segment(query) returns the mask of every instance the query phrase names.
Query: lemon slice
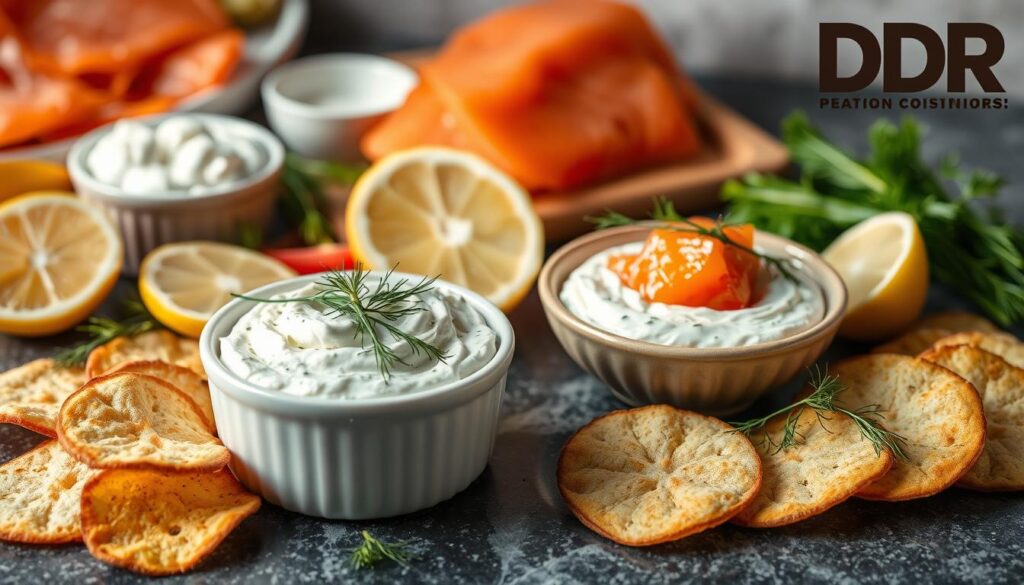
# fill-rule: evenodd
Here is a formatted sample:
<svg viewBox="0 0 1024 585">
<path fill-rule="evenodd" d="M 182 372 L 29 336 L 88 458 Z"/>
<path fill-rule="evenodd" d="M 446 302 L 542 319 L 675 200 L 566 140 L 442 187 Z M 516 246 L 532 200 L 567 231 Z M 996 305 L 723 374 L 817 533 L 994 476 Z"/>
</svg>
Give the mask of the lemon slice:
<svg viewBox="0 0 1024 585">
<path fill-rule="evenodd" d="M 185 336 L 198 337 L 207 321 L 215 311 L 231 300 L 231 293 L 241 294 L 263 285 L 295 276 L 295 272 L 276 260 L 248 249 L 227 244 L 200 241 L 168 244 L 154 249 L 144 258 L 140 268 L 139 281 L 140 296 L 147 309 L 163 325 Z"/>
<path fill-rule="evenodd" d="M 68 329 L 88 316 L 104 299 L 116 282 L 122 262 L 122 246 L 117 232 L 101 211 L 65 192 L 29 194 L 10 199 L 0 205 L 0 332 L 26 336 L 38 336 L 51 334 Z"/>
<path fill-rule="evenodd" d="M 840 329 L 841 336 L 860 341 L 874 341 L 892 336 L 907 328 L 921 313 L 927 296 L 929 275 L 926 247 L 913 216 L 902 212 L 889 212 L 869 218 L 847 230 L 822 253 L 823 258 L 838 271 L 846 284 L 849 297 L 848 308 Z"/>
<path fill-rule="evenodd" d="M 346 231 L 354 258 L 371 269 L 382 270 L 394 267 L 401 271 L 433 276 L 464 286 L 484 296 L 505 311 L 511 310 L 529 291 L 539 271 L 543 256 L 543 229 L 529 196 L 516 182 L 484 160 L 472 154 L 445 148 L 425 147 L 398 152 L 381 159 L 363 174 L 353 189 L 346 210 Z"/>
<path fill-rule="evenodd" d="M 14 160 L 10 161 L 0 161 L 0 202 L 19 195 L 39 191 L 68 191 L 72 188 L 65 166 L 54 162 L 35 160 Z"/>
</svg>

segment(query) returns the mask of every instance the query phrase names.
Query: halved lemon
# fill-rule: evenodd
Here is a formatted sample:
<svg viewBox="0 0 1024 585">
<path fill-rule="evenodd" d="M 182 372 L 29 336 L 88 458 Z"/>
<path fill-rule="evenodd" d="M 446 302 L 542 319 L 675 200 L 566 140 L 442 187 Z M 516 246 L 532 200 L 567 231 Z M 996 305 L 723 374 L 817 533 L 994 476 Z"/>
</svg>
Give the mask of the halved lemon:
<svg viewBox="0 0 1024 585">
<path fill-rule="evenodd" d="M 837 270 L 846 284 L 849 296 L 848 308 L 839 332 L 841 336 L 860 341 L 874 341 L 890 337 L 907 328 L 920 315 L 927 297 L 929 274 L 926 247 L 913 216 L 902 212 L 888 212 L 865 220 L 846 231 L 823 252 L 824 259 Z"/>
<path fill-rule="evenodd" d="M 39 191 L 70 191 L 71 187 L 69 176 L 65 167 L 61 164 L 49 161 L 35 160 L 13 160 L 9 161 L 0 161 L 0 202 L 16 196 Z"/>
<path fill-rule="evenodd" d="M 295 276 L 295 272 L 277 260 L 243 247 L 213 242 L 198 241 L 168 244 L 157 248 L 146 255 L 140 267 L 139 288 L 141 299 L 152 315 L 165 326 L 185 336 L 198 337 L 206 323 L 215 311 L 232 299 L 232 293 L 241 294 L 263 285 Z"/>
<path fill-rule="evenodd" d="M 43 336 L 66 330 L 86 318 L 104 299 L 116 282 L 122 264 L 122 245 L 117 232 L 103 213 L 67 192 L 51 192 L 18 196 L 0 204 L 0 332 L 26 336 Z"/>
<path fill-rule="evenodd" d="M 465 152 L 440 147 L 424 147 L 394 153 L 380 160 L 364 173 L 354 187 L 346 208 L 346 233 L 355 259 L 372 269 L 381 270 L 396 267 L 400 271 L 433 276 L 464 286 L 486 297 L 503 310 L 510 311 L 528 293 L 539 271 L 543 257 L 543 228 L 528 194 L 512 179 L 481 158 Z"/>
</svg>

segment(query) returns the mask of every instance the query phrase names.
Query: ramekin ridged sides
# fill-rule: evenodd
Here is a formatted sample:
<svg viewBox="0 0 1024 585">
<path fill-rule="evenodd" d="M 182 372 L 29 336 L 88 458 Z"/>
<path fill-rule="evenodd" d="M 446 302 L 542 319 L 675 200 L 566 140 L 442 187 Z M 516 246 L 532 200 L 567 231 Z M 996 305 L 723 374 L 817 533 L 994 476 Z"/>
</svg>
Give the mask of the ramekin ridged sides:
<svg viewBox="0 0 1024 585">
<path fill-rule="evenodd" d="M 820 289 L 826 309 L 821 320 L 805 331 L 780 339 L 743 347 L 701 348 L 662 345 L 628 338 L 603 330 L 573 314 L 561 301 L 560 295 L 563 284 L 572 272 L 589 258 L 612 247 L 644 240 L 652 226 L 642 224 L 598 231 L 576 239 L 561 248 L 546 262 L 538 281 L 539 293 L 548 322 L 563 348 L 576 363 L 606 383 L 617 398 L 630 405 L 665 403 L 715 416 L 734 414 L 749 406 L 767 390 L 780 386 L 817 360 L 834 339 L 846 307 L 848 293 L 839 275 L 813 251 L 784 238 L 758 231 L 754 239 L 759 249 L 770 255 L 789 258 Z"/>
<path fill-rule="evenodd" d="M 201 358 L 207 372 L 219 436 L 233 454 L 232 469 L 245 485 L 272 503 L 303 514 L 334 519 L 366 519 L 396 516 L 433 506 L 465 489 L 485 469 L 497 432 L 500 405 L 514 349 L 514 331 L 503 313 L 482 297 L 457 286 L 437 280 L 435 287 L 464 297 L 482 315 L 498 337 L 497 354 L 483 368 L 463 380 L 403 395 L 351 400 L 296 396 L 260 388 L 233 374 L 221 362 L 219 344 L 242 315 L 254 306 L 252 302 L 236 299 L 218 311 L 204 329 L 200 341 Z M 317 274 L 274 283 L 251 292 L 256 296 L 269 296 L 301 287 L 317 279 Z M 395 273 L 393 278 L 419 278 Z"/>
</svg>

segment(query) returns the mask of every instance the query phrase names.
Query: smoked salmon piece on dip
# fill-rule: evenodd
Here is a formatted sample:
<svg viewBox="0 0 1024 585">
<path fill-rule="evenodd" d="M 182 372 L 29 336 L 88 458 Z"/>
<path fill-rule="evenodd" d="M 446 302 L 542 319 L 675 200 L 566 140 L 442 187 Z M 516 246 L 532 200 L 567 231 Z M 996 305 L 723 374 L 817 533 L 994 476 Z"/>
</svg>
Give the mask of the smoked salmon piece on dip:
<svg viewBox="0 0 1024 585">
<path fill-rule="evenodd" d="M 374 160 L 398 150 L 425 144 L 445 145 L 470 150 L 492 161 L 532 191 L 570 189 L 661 162 L 686 158 L 696 153 L 700 141 L 691 115 L 692 92 L 669 52 L 637 8 L 605 0 L 545 0 L 500 11 L 457 32 L 437 56 L 422 66 L 420 86 L 410 94 L 405 105 L 368 133 L 362 143 L 364 154 Z"/>
</svg>

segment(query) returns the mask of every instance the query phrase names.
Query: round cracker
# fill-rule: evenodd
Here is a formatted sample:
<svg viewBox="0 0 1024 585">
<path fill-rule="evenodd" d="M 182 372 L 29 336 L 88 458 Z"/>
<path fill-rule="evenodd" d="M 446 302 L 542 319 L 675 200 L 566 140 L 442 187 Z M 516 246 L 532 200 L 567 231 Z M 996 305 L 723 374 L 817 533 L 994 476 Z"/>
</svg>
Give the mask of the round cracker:
<svg viewBox="0 0 1024 585">
<path fill-rule="evenodd" d="M 998 356 L 975 347 L 961 345 L 936 348 L 925 353 L 921 357 L 953 371 L 971 383 L 981 395 L 987 423 L 987 439 L 981 455 L 975 464 L 958 482 L 958 486 L 985 491 L 1024 490 L 1024 370 L 1011 365 Z"/>
<path fill-rule="evenodd" d="M 953 334 L 951 330 L 935 328 L 917 328 L 909 331 L 894 339 L 873 348 L 870 353 L 887 353 L 911 356 L 915 356 L 931 347 L 939 340 Z"/>
<path fill-rule="evenodd" d="M 0 539 L 26 543 L 64 543 L 81 541 L 80 518 L 80 498 L 86 482 L 99 473 L 77 461 L 63 450 L 55 440 L 49 440 L 0 466 Z"/>
<path fill-rule="evenodd" d="M 82 532 L 86 546 L 96 558 L 106 563 L 140 573 L 156 576 L 186 572 L 207 557 L 240 522 L 258 510 L 261 498 L 246 491 L 226 469 L 211 473 L 185 474 L 170 474 L 147 471 L 109 470 L 103 472 L 87 483 L 81 498 Z"/>
<path fill-rule="evenodd" d="M 763 476 L 761 489 L 753 502 L 730 521 L 745 526 L 766 528 L 791 524 L 819 514 L 841 503 L 854 495 L 861 489 L 886 474 L 893 463 L 893 456 L 887 449 L 877 452 L 871 442 L 862 436 L 856 424 L 847 416 L 835 412 L 826 420 L 820 420 L 813 410 L 805 408 L 797 421 L 798 442 L 782 451 L 764 442 L 755 445 L 761 458 Z M 766 431 L 778 437 L 787 419 L 781 415 L 769 422 Z"/>
<path fill-rule="evenodd" d="M 215 419 L 207 381 L 192 370 L 184 367 L 156 360 L 138 360 L 123 363 L 113 368 L 108 374 L 124 372 L 131 372 L 151 376 L 170 383 L 181 391 L 194 401 L 209 423 L 209 428 L 216 434 Z"/>
<path fill-rule="evenodd" d="M 657 405 L 613 412 L 593 420 L 574 434 L 563 447 L 558 463 L 557 477 L 560 492 L 571 510 L 581 522 L 599 534 L 623 545 L 643 546 L 676 540 L 721 524 L 736 514 L 755 497 L 761 483 L 761 465 L 755 449 L 748 439 L 720 420 L 665 405 Z"/>
<path fill-rule="evenodd" d="M 96 348 L 90 353 L 86 365 L 86 376 L 91 378 L 103 375 L 125 362 L 145 360 L 161 361 L 188 368 L 206 379 L 206 375 L 200 360 L 198 342 L 193 339 L 182 338 L 169 331 L 161 329 L 147 332 L 131 337 L 120 337 Z"/>
<path fill-rule="evenodd" d="M 1002 330 L 989 320 L 979 315 L 964 311 L 945 311 L 926 316 L 916 323 L 916 328 L 948 329 L 951 333 L 962 332 L 974 332 L 997 333 Z"/>
<path fill-rule="evenodd" d="M 64 400 L 86 382 L 84 370 L 80 368 L 67 368 L 59 366 L 53 359 L 45 358 L 36 360 L 0 374 L 0 423 L 12 423 L 50 437 L 56 437 L 55 425 L 58 412 Z"/>
<path fill-rule="evenodd" d="M 57 429 L 58 438 L 66 450 L 81 461 L 95 468 L 113 469 L 118 468 L 184 472 L 215 471 L 225 466 L 230 460 L 230 453 L 212 433 L 207 421 L 193 401 L 169 383 L 152 377 L 133 373 L 119 373 L 93 379 L 66 400 L 58 416 Z"/>
<path fill-rule="evenodd" d="M 902 447 L 909 460 L 897 459 L 888 473 L 858 492 L 858 496 L 867 499 L 898 501 L 930 496 L 949 487 L 968 471 L 981 453 L 985 440 L 985 421 L 980 397 L 971 384 L 945 368 L 918 358 L 888 354 L 876 354 L 844 360 L 833 371 L 847 388 L 838 397 L 845 408 L 854 409 L 868 405 L 879 405 L 885 418 L 882 423 L 886 429 L 903 437 L 906 442 Z"/>
<path fill-rule="evenodd" d="M 1024 368 L 1024 343 L 1014 336 L 1007 333 L 964 332 L 951 335 L 936 341 L 935 347 L 966 345 L 977 347 L 996 355 L 1015 367 Z"/>
</svg>

